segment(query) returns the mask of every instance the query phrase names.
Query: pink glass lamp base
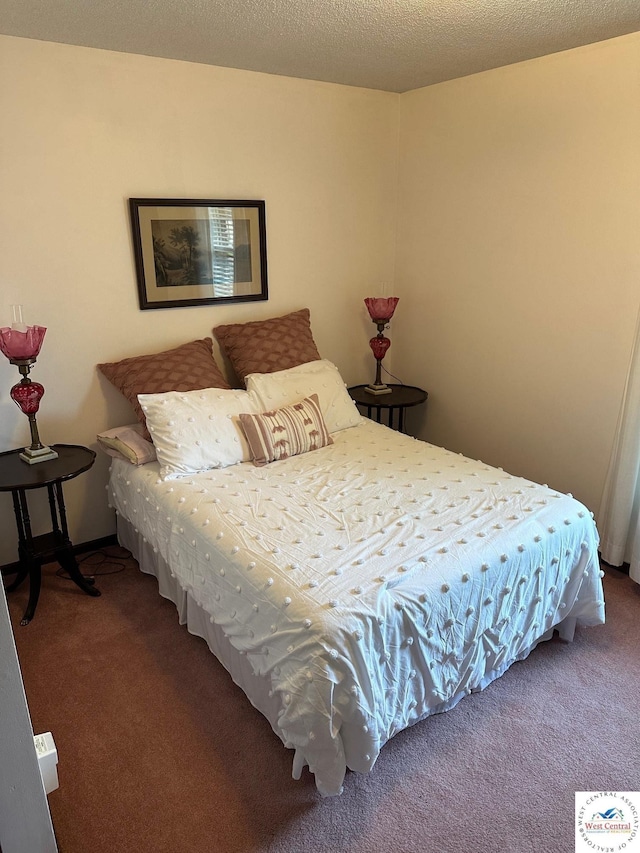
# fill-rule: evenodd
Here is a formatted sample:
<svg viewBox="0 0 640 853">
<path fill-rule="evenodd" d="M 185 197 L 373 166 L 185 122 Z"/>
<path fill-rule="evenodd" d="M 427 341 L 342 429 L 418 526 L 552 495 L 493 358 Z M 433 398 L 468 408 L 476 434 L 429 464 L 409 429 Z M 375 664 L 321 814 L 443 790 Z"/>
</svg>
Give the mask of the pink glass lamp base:
<svg viewBox="0 0 640 853">
<path fill-rule="evenodd" d="M 22 411 L 29 419 L 32 443 L 19 454 L 19 458 L 28 464 L 32 464 L 58 458 L 58 453 L 40 442 L 35 415 L 39 408 L 40 401 L 44 393 L 44 387 L 39 383 L 29 380 L 27 375 L 30 365 L 25 365 L 21 371 L 24 375 L 22 381 L 11 388 L 10 396 Z"/>
<path fill-rule="evenodd" d="M 382 334 L 382 330 L 380 330 L 378 336 L 371 338 L 369 344 L 376 360 L 376 376 L 374 382 L 366 386 L 364 390 L 373 395 L 382 395 L 391 393 L 392 389 L 387 386 L 382 380 L 381 375 L 381 369 L 382 361 L 391 344 L 390 340 Z"/>
</svg>

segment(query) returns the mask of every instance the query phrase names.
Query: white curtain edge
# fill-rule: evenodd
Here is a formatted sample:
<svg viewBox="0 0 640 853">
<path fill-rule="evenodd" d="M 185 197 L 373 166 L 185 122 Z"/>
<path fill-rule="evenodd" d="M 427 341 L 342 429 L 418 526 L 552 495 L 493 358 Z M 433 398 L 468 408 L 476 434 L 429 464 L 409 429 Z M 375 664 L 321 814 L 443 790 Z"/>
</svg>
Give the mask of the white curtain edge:
<svg viewBox="0 0 640 853">
<path fill-rule="evenodd" d="M 640 313 L 639 309 L 636 325 L 635 335 L 617 423 L 615 436 L 598 516 L 598 527 L 601 537 L 601 556 L 604 561 L 615 567 L 629 561 L 630 567 L 629 575 L 635 582 L 640 583 L 640 358 Z"/>
</svg>

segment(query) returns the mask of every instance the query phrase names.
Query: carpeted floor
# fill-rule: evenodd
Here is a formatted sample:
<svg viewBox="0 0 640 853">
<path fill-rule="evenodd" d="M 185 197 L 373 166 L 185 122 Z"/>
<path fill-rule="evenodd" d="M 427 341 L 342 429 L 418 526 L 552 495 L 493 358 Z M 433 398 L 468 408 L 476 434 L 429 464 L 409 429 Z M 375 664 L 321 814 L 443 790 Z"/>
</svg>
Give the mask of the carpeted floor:
<svg viewBox="0 0 640 853">
<path fill-rule="evenodd" d="M 109 549 L 109 554 L 125 559 L 96 565 L 97 581 L 103 597 L 91 599 L 69 581 L 55 575 L 56 565 L 45 566 L 42 593 L 34 621 L 24 628 L 18 624 L 28 595 L 25 587 L 8 598 L 35 733 L 52 730 L 58 751 L 60 788 L 48 797 L 61 853 L 269 853 L 387 853 L 571 853 L 574 849 L 574 791 L 579 790 L 640 790 L 640 587 L 615 570 L 606 569 L 607 625 L 578 631 L 575 643 L 547 642 L 480 694 L 470 696 L 449 713 L 426 720 L 388 742 L 370 775 L 348 774 L 342 797 L 322 800 L 307 771 L 299 783 L 291 779 L 291 754 L 200 641 L 178 625 L 174 606 L 159 597 L 155 579 L 143 575 L 120 548 Z"/>
</svg>

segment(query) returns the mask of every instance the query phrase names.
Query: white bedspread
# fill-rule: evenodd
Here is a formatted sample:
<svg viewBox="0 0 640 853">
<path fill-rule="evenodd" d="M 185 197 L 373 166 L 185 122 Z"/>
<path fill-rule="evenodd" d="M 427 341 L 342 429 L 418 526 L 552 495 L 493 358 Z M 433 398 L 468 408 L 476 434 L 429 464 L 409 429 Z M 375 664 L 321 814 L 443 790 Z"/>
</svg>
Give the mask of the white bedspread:
<svg viewBox="0 0 640 853">
<path fill-rule="evenodd" d="M 383 744 L 394 734 L 429 715 L 450 708 L 472 690 L 481 689 L 524 656 L 556 626 L 565 639 L 572 639 L 575 626 L 604 623 L 604 605 L 597 553 L 597 532 L 591 514 L 572 497 L 403 435 L 363 418 L 360 426 L 335 433 L 333 446 L 257 469 L 249 462 L 171 482 L 160 481 L 156 462 L 138 468 L 114 459 L 109 490 L 111 503 L 168 564 L 182 587 L 224 632 L 231 646 L 250 661 L 253 672 L 267 681 L 272 700 L 271 724 L 287 746 L 295 748 L 294 773 L 307 762 L 323 795 L 340 793 L 346 767 L 362 772 L 370 771 Z"/>
</svg>

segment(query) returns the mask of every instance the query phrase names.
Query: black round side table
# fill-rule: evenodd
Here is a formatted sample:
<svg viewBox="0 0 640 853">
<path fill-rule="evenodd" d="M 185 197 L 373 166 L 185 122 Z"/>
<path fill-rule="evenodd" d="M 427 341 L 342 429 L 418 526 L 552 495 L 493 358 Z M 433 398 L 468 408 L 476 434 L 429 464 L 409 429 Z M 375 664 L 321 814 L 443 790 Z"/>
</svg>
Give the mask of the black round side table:
<svg viewBox="0 0 640 853">
<path fill-rule="evenodd" d="M 19 566 L 15 580 L 6 588 L 6 592 L 12 592 L 29 576 L 30 587 L 28 604 L 20 624 L 27 625 L 33 618 L 38 601 L 41 584 L 41 566 L 45 562 L 55 558 L 74 582 L 89 596 L 101 596 L 92 578 L 84 577 L 79 570 L 69 536 L 62 487 L 62 483 L 75 477 L 91 468 L 97 454 L 85 446 L 57 444 L 52 447 L 58 452 L 58 458 L 30 465 L 19 458 L 20 449 L 0 453 L 0 492 L 11 491 L 18 533 L 18 546 Z M 32 535 L 26 492 L 45 487 L 48 492 L 52 528 L 51 532 L 36 536 Z"/>
<path fill-rule="evenodd" d="M 371 418 L 374 409 L 376 413 L 376 422 L 382 423 L 382 410 L 387 411 L 387 425 L 394 429 L 394 413 L 398 411 L 398 424 L 397 428 L 400 432 L 404 432 L 404 409 L 424 403 L 427 399 L 428 393 L 424 390 L 415 386 L 396 384 L 391 384 L 387 386 L 392 390 L 388 393 L 376 395 L 369 393 L 366 385 L 359 385 L 348 388 L 348 392 L 356 404 L 367 409 L 367 417 Z"/>
</svg>

